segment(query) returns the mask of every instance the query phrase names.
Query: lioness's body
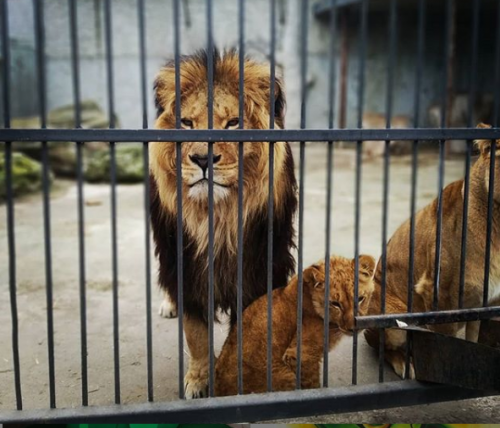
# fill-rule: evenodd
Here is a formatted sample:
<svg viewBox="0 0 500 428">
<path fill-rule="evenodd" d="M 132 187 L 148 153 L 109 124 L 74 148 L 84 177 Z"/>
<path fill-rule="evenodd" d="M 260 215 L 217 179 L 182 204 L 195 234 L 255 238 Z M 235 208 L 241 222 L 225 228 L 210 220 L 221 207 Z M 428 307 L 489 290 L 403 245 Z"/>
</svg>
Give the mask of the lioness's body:
<svg viewBox="0 0 500 428">
<path fill-rule="evenodd" d="M 484 280 L 489 181 L 489 143 L 485 141 L 478 144 L 482 154 L 471 169 L 467 243 L 467 255 L 465 269 L 464 308 L 482 307 Z M 443 210 L 441 264 L 439 288 L 439 310 L 457 309 L 459 305 L 459 294 L 461 255 L 463 200 L 464 179 L 447 185 L 443 192 Z M 415 238 L 413 312 L 423 312 L 432 310 L 433 304 L 437 216 L 437 199 L 416 214 Z M 410 231 L 410 219 L 396 231 L 388 243 L 387 256 L 386 309 L 387 313 L 407 313 Z M 497 150 L 496 172 L 494 198 L 489 295 L 488 303 L 490 304 L 500 297 L 500 167 L 499 154 Z M 386 330 L 386 358 L 400 376 L 404 375 L 404 354 L 406 339 L 405 333 L 398 330 Z M 379 261 L 375 275 L 375 291 L 371 302 L 369 314 L 380 314 L 382 274 L 382 262 Z M 464 324 L 442 324 L 429 326 L 433 330 L 454 336 Z M 379 346 L 377 330 L 367 330 L 365 336 L 369 344 L 375 348 Z M 477 340 L 477 323 L 467 325 L 467 339 Z"/>
<path fill-rule="evenodd" d="M 182 143 L 182 205 L 183 235 L 183 292 L 184 326 L 190 357 L 185 380 L 185 394 L 187 398 L 203 397 L 206 393 L 208 374 L 208 247 L 209 241 L 208 158 L 209 148 L 206 142 L 189 141 L 189 132 L 186 131 L 186 141 Z M 232 142 L 215 142 L 213 146 L 214 292 L 215 310 L 220 309 L 230 314 L 231 323 L 236 321 L 238 248 L 238 184 L 239 144 Z M 267 275 L 268 204 L 269 192 L 269 143 L 249 142 L 244 144 L 243 177 L 243 307 L 247 306 L 266 291 Z M 177 247 L 177 163 L 175 142 L 150 143 L 151 195 L 151 218 L 159 264 L 159 284 L 167 294 L 167 315 L 174 314 L 178 295 Z M 294 245 L 293 216 L 297 206 L 293 158 L 287 142 L 275 142 L 274 146 L 273 267 L 273 286 L 283 288 L 294 271 L 294 261 L 291 251 Z M 205 129 L 209 128 L 207 86 L 207 53 L 201 52 L 195 55 L 180 58 L 181 127 L 185 129 Z M 213 54 L 213 129 L 237 129 L 239 125 L 239 68 L 238 53 L 231 51 L 221 55 L 215 50 Z M 269 66 L 246 59 L 244 74 L 244 129 L 269 129 L 270 74 Z M 159 72 L 155 85 L 158 114 L 156 127 L 162 129 L 176 128 L 175 99 L 175 67 L 171 62 Z M 285 99 L 280 79 L 275 80 L 275 128 L 283 128 Z"/>
<path fill-rule="evenodd" d="M 325 267 L 324 261 L 305 269 L 303 277 L 303 284 L 301 370 L 301 385 L 303 389 L 320 387 L 320 364 L 323 358 L 324 332 Z M 272 383 L 274 391 L 283 391 L 296 389 L 297 313 L 298 277 L 294 276 L 287 287 L 273 291 L 272 302 L 273 315 L 272 348 Z M 267 296 L 262 296 L 243 312 L 243 393 L 255 393 L 267 391 Z M 355 261 L 335 256 L 330 259 L 330 271 L 329 346 L 330 350 L 337 344 L 343 335 L 351 333 L 354 327 L 353 306 Z M 237 395 L 237 329 L 233 326 L 216 363 L 215 390 L 216 396 Z M 376 261 L 370 256 L 360 256 L 359 313 L 364 314 L 368 308 L 370 298 L 374 288 L 372 277 Z"/>
</svg>

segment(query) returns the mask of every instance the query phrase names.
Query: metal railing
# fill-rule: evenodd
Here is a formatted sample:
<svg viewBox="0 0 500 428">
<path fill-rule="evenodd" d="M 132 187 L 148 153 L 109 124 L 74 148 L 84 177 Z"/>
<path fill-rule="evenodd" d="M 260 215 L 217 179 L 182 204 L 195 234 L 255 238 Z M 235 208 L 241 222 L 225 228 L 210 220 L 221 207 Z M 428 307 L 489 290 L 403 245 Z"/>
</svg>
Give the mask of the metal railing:
<svg viewBox="0 0 500 428">
<path fill-rule="evenodd" d="M 68 0 L 73 87 L 75 106 L 75 129 L 46 129 L 47 116 L 44 0 L 34 0 L 38 80 L 41 129 L 11 129 L 10 59 L 9 52 L 8 0 L 0 0 L 2 31 L 4 129 L 0 130 L 0 139 L 5 145 L 7 226 L 14 382 L 17 412 L 0 412 L 1 421 L 33 421 L 42 420 L 65 421 L 152 421 L 167 415 L 178 422 L 203 418 L 207 422 L 232 422 L 302 416 L 331 412 L 340 412 L 460 399 L 481 396 L 482 392 L 441 385 L 427 385 L 412 381 L 384 383 L 384 334 L 380 335 L 379 384 L 357 386 L 358 331 L 364 328 L 388 328 L 397 326 L 396 319 L 414 325 L 487 319 L 500 315 L 500 307 L 463 309 L 472 140 L 500 138 L 498 126 L 500 95 L 500 7 L 496 50 L 495 79 L 496 83 L 494 127 L 490 129 L 473 129 L 472 116 L 477 80 L 477 65 L 480 0 L 473 0 L 472 48 L 468 121 L 468 129 L 446 129 L 448 73 L 443 65 L 442 88 L 441 129 L 419 129 L 420 96 L 425 55 L 426 0 L 418 0 L 417 59 L 414 100 L 414 129 L 391 129 L 398 20 L 398 1 L 390 0 L 389 39 L 387 62 L 386 129 L 362 129 L 369 0 L 359 0 L 358 129 L 334 129 L 336 60 L 335 37 L 337 30 L 338 5 L 336 0 L 323 3 L 330 15 L 329 86 L 327 97 L 329 108 L 327 129 L 306 129 L 308 26 L 309 0 L 301 0 L 300 130 L 274 129 L 276 25 L 276 0 L 270 0 L 270 130 L 243 129 L 245 33 L 245 0 L 239 0 L 239 105 L 240 130 L 213 130 L 213 70 L 212 55 L 208 55 L 208 130 L 181 130 L 181 104 L 176 102 L 176 130 L 148 129 L 148 103 L 146 77 L 145 0 L 137 0 L 143 130 L 115 129 L 112 22 L 112 0 L 104 0 L 104 18 L 109 118 L 109 130 L 81 129 L 79 49 L 76 0 Z M 238 180 L 238 247 L 237 290 L 238 390 L 243 393 L 242 315 L 243 271 L 243 144 L 285 141 L 300 142 L 299 189 L 297 347 L 297 389 L 300 389 L 302 318 L 304 193 L 306 141 L 324 142 L 328 145 L 325 260 L 330 258 L 331 211 L 333 188 L 332 180 L 334 141 L 351 142 L 356 148 L 355 226 L 354 231 L 356 269 L 354 314 L 357 321 L 352 350 L 352 387 L 328 388 L 328 297 L 325 302 L 323 389 L 184 401 L 184 391 L 182 198 L 177 198 L 178 361 L 179 401 L 154 404 L 153 353 L 151 303 L 148 141 L 174 141 L 179 160 L 183 141 L 203 141 L 209 143 L 209 234 L 208 257 L 209 311 L 209 396 L 214 397 L 214 291 L 213 144 L 222 141 L 238 142 L 239 151 Z M 412 145 L 409 259 L 408 291 L 413 289 L 417 173 L 417 160 L 420 144 L 431 140 L 439 142 L 438 219 L 435 266 L 440 266 L 441 258 L 445 141 L 451 139 L 467 139 L 463 232 L 461 245 L 460 310 L 437 311 L 439 294 L 439 268 L 435 274 L 433 312 L 412 314 L 412 292 L 408 293 L 408 314 L 386 314 L 386 285 L 390 140 L 405 140 Z M 19 352 L 14 201 L 12 177 L 12 141 L 42 141 L 43 189 L 48 356 L 49 366 L 49 410 L 23 410 L 22 387 Z M 146 335 L 148 404 L 121 405 L 117 224 L 115 143 L 143 141 L 146 269 Z M 52 261 L 48 141 L 74 141 L 77 149 L 77 184 L 81 370 L 81 408 L 57 409 L 55 377 L 52 278 Z M 111 166 L 111 214 L 114 383 L 114 407 L 88 406 L 87 314 L 86 293 L 83 145 L 92 141 L 110 142 Z M 385 140 L 383 183 L 382 258 L 382 298 L 380 315 L 358 317 L 358 302 L 362 159 L 363 140 Z M 268 342 L 267 357 L 270 362 L 272 355 L 272 282 L 274 151 L 269 149 L 268 244 L 267 253 Z M 180 0 L 172 0 L 176 80 L 176 100 L 180 101 Z M 483 307 L 487 306 L 493 210 L 493 186 L 490 185 Z M 210 53 L 213 48 L 213 0 L 206 0 L 207 48 Z M 448 52 L 453 0 L 446 0 L 446 21 L 443 43 Z M 177 193 L 182 193 L 182 164 L 177 162 Z M 494 183 L 494 144 L 491 152 L 490 183 Z M 272 392 L 272 370 L 268 363 L 267 388 Z M 325 295 L 329 293 L 329 273 L 327 269 Z M 410 343 L 409 339 L 406 364 L 409 373 Z"/>
</svg>

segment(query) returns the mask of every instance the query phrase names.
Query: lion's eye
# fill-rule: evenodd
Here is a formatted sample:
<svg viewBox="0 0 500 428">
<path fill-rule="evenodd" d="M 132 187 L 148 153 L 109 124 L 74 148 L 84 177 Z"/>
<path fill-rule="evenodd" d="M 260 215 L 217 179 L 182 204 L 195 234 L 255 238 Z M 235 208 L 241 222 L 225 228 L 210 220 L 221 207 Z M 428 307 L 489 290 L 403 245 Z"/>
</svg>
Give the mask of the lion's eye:
<svg viewBox="0 0 500 428">
<path fill-rule="evenodd" d="M 193 124 L 193 121 L 188 119 L 182 118 L 181 121 L 182 124 L 187 127 L 192 128 Z"/>
<path fill-rule="evenodd" d="M 229 120 L 226 125 L 226 129 L 237 126 L 239 124 L 239 120 L 238 118 L 234 118 L 234 119 Z"/>
</svg>

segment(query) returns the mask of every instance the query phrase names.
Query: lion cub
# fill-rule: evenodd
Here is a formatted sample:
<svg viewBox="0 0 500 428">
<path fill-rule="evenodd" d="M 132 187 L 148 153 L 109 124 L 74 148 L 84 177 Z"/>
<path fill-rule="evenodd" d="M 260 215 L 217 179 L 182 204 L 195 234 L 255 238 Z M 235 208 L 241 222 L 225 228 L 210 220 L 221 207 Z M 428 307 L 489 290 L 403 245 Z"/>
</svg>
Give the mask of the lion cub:
<svg viewBox="0 0 500 428">
<path fill-rule="evenodd" d="M 320 365 L 323 355 L 325 280 L 325 261 L 309 266 L 303 273 L 303 310 L 301 364 L 301 388 L 314 388 L 320 386 Z M 274 391 L 294 390 L 296 385 L 297 309 L 298 278 L 296 275 L 285 288 L 273 290 L 272 382 Z M 243 314 L 243 393 L 265 392 L 267 388 L 266 366 L 267 362 L 267 296 L 262 296 L 248 307 Z M 330 294 L 329 309 L 330 331 L 329 338 L 330 350 L 337 344 L 343 335 L 352 333 L 355 323 L 353 315 L 355 268 L 355 260 L 335 256 L 330 259 Z M 228 335 L 216 364 L 215 383 L 215 396 L 237 395 L 237 330 L 234 326 Z M 363 255 L 359 259 L 359 315 L 366 314 L 374 287 L 372 279 L 376 261 L 370 256 Z"/>
</svg>

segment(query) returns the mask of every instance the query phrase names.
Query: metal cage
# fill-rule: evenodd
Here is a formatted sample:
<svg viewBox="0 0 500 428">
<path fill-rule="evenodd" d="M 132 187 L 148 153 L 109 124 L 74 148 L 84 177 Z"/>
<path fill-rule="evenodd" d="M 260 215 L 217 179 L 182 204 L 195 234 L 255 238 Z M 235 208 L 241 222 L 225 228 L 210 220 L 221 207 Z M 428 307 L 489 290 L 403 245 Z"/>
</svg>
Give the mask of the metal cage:
<svg viewBox="0 0 500 428">
<path fill-rule="evenodd" d="M 137 0 L 143 129 L 115 129 L 114 111 L 115 85 L 113 76 L 112 0 L 104 0 L 105 59 L 106 62 L 110 130 L 81 129 L 81 113 L 77 107 L 75 116 L 75 129 L 47 129 L 46 68 L 45 60 L 44 0 L 33 0 L 40 118 L 41 129 L 11 129 L 11 62 L 10 63 L 8 7 L 10 0 L 0 0 L 2 35 L 4 128 L 0 130 L 0 139 L 5 147 L 10 294 L 14 383 L 17 410 L 0 412 L 2 422 L 34 421 L 155 421 L 166 417 L 177 421 L 244 422 L 381 408 L 478 397 L 488 393 L 453 386 L 422 383 L 417 381 L 384 382 L 383 346 L 380 355 L 380 384 L 357 386 L 358 330 L 353 337 L 352 387 L 328 388 L 328 347 L 325 347 L 323 389 L 214 398 L 214 242 L 213 144 L 222 141 L 239 142 L 239 180 L 243 180 L 243 145 L 257 142 L 300 141 L 298 271 L 300 293 L 303 281 L 304 162 L 307 142 L 321 142 L 328 145 L 328 187 L 326 205 L 326 261 L 330 256 L 330 219 L 333 189 L 331 182 L 334 141 L 344 141 L 356 147 L 354 229 L 356 268 L 359 269 L 362 149 L 364 139 L 385 141 L 383 195 L 382 260 L 387 265 L 389 163 L 390 163 L 389 141 L 404 140 L 412 147 L 410 272 L 413 268 L 415 247 L 416 184 L 418 168 L 416 159 L 422 142 L 431 142 L 439 145 L 438 219 L 435 262 L 438 267 L 441 262 L 442 190 L 444 186 L 445 140 L 462 139 L 467 141 L 464 210 L 467 211 L 473 139 L 499 139 L 498 118 L 500 117 L 500 4 L 498 4 L 498 32 L 495 34 L 496 61 L 493 73 L 495 74 L 495 115 L 492 129 L 473 129 L 472 106 L 476 86 L 480 0 L 470 1 L 470 8 L 474 18 L 471 33 L 469 128 L 446 128 L 448 74 L 444 66 L 441 80 L 441 128 L 421 128 L 417 113 L 412 129 L 391 129 L 394 65 L 396 60 L 398 0 L 388 0 L 390 43 L 387 49 L 386 129 L 362 129 L 363 101 L 365 95 L 366 56 L 368 43 L 368 13 L 372 1 L 327 0 L 315 6 L 314 12 L 330 19 L 329 81 L 331 82 L 327 97 L 329 109 L 328 127 L 323 129 L 306 129 L 308 16 L 313 11 L 308 0 L 301 0 L 300 129 L 274 130 L 274 114 L 270 115 L 270 130 L 213 130 L 213 64 L 208 63 L 209 130 L 157 130 L 148 128 L 144 0 Z M 152 360 L 148 142 L 175 142 L 179 155 L 184 140 L 209 142 L 209 348 L 210 348 L 209 399 L 184 400 L 182 215 L 178 216 L 179 400 L 173 402 L 154 402 Z M 18 308 L 16 299 L 16 225 L 12 187 L 12 142 L 42 141 L 48 363 L 49 360 L 49 409 L 23 410 L 22 375 L 19 363 Z M 121 405 L 115 142 L 143 142 L 145 189 L 144 196 L 146 255 L 147 385 L 148 403 Z M 77 150 L 78 225 L 80 279 L 81 407 L 69 409 L 56 407 L 55 359 L 54 360 L 53 289 L 52 268 L 49 156 L 48 142 L 73 141 Z M 111 155 L 112 297 L 113 299 L 114 406 L 89 406 L 82 148 L 87 141 L 108 141 Z M 358 86 L 357 88 L 357 129 L 339 129 L 334 127 L 335 80 L 337 53 L 334 46 L 341 7 L 350 5 L 352 14 L 357 16 L 359 36 Z M 493 217 L 493 186 L 490 187 L 484 308 L 437 311 L 437 300 L 439 296 L 439 269 L 434 282 L 435 290 L 434 312 L 411 313 L 411 296 L 408 301 L 409 314 L 385 314 L 385 299 L 382 304 L 381 315 L 356 317 L 357 329 L 396 327 L 398 319 L 409 325 L 482 320 L 500 316 L 500 307 L 487 307 Z M 76 0 L 68 0 L 74 103 L 79 107 L 81 87 Z M 425 61 L 425 0 L 417 0 L 417 68 L 415 73 L 414 112 L 420 111 L 422 63 Z M 239 46 L 240 57 L 240 123 L 243 124 L 244 68 L 242 59 L 245 57 L 245 0 L 238 0 Z M 271 87 L 275 87 L 277 0 L 269 0 L 271 22 L 269 23 Z M 242 338 L 242 193 L 239 186 L 238 338 Z M 178 77 L 180 59 L 180 0 L 172 0 L 175 62 Z M 445 0 L 446 21 L 443 27 L 443 43 L 448 52 L 454 0 Z M 206 0 L 207 46 L 209 52 L 213 49 L 213 0 Z M 300 379 L 302 317 L 300 294 L 298 307 L 298 379 Z M 462 264 L 460 267 L 464 279 L 467 232 L 462 235 Z M 240 346 L 237 383 L 242 392 L 242 350 Z M 270 150 L 270 195 L 273 189 L 273 150 Z M 268 322 L 268 357 L 271 351 L 272 323 Z M 356 277 L 355 316 L 358 309 L 359 272 Z M 180 103 L 176 103 L 176 124 L 180 128 Z M 268 266 L 272 265 L 272 238 L 268 249 Z M 176 83 L 176 99 L 180 99 L 180 76 Z M 495 162 L 490 167 L 490 182 L 494 182 Z M 413 290 L 413 275 L 410 273 L 408 289 Z M 272 284 L 268 278 L 268 298 L 271 299 Z M 271 370 L 267 371 L 269 390 L 271 390 Z M 178 198 L 178 212 L 182 213 L 182 199 Z M 271 111 L 274 105 L 274 91 L 271 90 Z M 410 346 L 408 344 L 407 365 L 409 364 Z M 176 165 L 179 177 L 182 164 Z M 272 213 L 273 198 L 268 199 Z M 179 178 L 177 191 L 182 190 Z M 328 322 L 325 322 L 325 331 L 328 331 Z"/>
</svg>

